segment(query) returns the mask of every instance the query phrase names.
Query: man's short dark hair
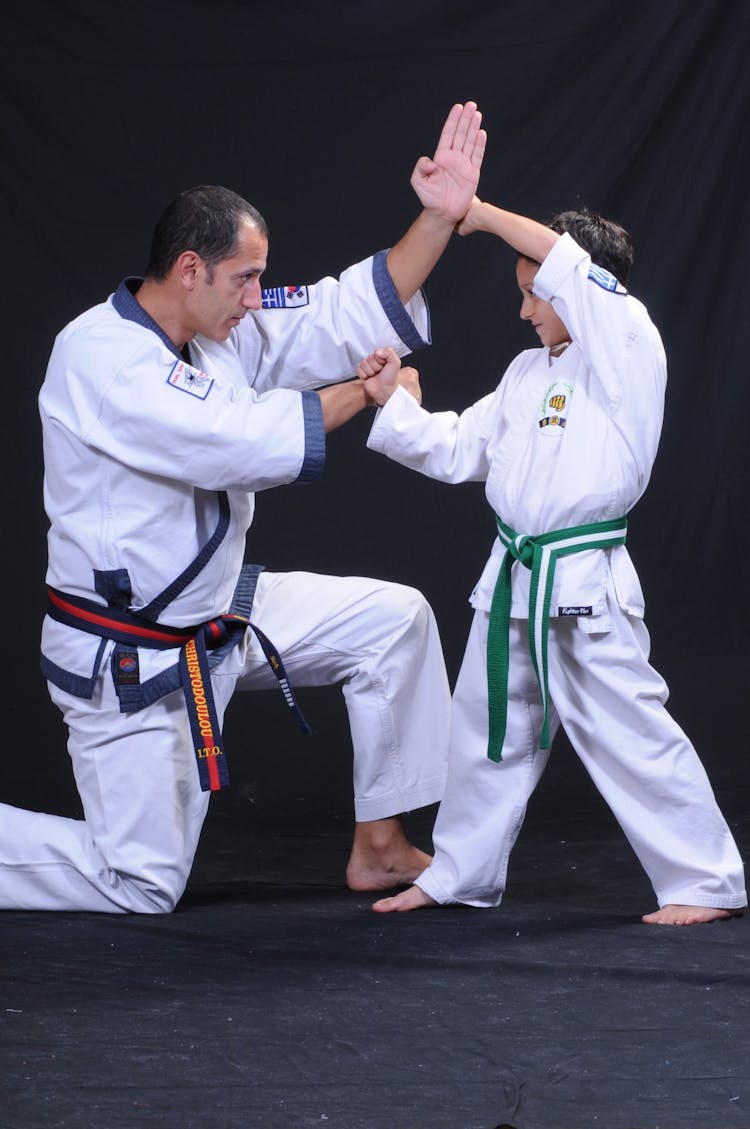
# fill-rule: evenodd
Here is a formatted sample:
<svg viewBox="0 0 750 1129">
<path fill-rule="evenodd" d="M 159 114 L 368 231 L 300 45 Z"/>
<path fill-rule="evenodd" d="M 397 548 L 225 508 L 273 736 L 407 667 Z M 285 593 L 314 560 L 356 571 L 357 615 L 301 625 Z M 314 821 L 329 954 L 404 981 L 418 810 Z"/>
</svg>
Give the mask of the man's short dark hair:
<svg viewBox="0 0 750 1129">
<path fill-rule="evenodd" d="M 547 222 L 546 226 L 560 234 L 568 232 L 579 246 L 589 254 L 593 263 L 607 270 L 617 278 L 623 285 L 627 284 L 634 257 L 634 248 L 631 236 L 621 225 L 614 221 L 606 219 L 596 213 L 584 208 L 580 210 L 569 210 L 558 213 Z"/>
<path fill-rule="evenodd" d="M 202 185 L 186 190 L 176 197 L 164 210 L 154 229 L 145 277 L 156 280 L 164 280 L 180 254 L 190 249 L 200 256 L 211 270 L 220 262 L 233 256 L 237 252 L 239 230 L 242 219 L 248 219 L 267 239 L 268 231 L 266 223 L 259 211 L 250 203 L 231 190 L 216 185 Z"/>
</svg>

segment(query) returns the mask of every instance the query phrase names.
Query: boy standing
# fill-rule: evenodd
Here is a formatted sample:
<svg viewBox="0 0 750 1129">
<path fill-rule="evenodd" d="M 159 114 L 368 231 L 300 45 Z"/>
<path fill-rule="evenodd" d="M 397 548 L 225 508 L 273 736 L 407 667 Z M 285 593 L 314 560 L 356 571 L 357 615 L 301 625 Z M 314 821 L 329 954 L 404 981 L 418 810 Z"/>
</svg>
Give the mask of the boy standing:
<svg viewBox="0 0 750 1129">
<path fill-rule="evenodd" d="M 530 797 L 547 762 L 550 744 L 560 724 L 627 836 L 654 887 L 660 909 L 642 918 L 647 923 L 685 926 L 731 916 L 746 906 L 742 861 L 696 751 L 664 707 L 668 687 L 648 662 L 649 642 L 639 581 L 625 546 L 627 515 L 646 489 L 660 437 L 667 367 L 661 339 L 645 308 L 625 288 L 632 259 L 632 240 L 623 228 L 588 211 L 561 213 L 546 226 L 475 199 L 458 229 L 461 235 L 480 230 L 499 236 L 518 253 L 516 276 L 523 296 L 520 316 L 532 323 L 542 346 L 517 355 L 496 390 L 460 414 L 424 412 L 415 370 L 403 369 L 393 351 L 381 348 L 360 363 L 358 375 L 380 408 L 367 446 L 445 483 L 481 480 L 497 519 L 498 537 L 471 599 L 475 612 L 454 694 L 448 782 L 434 827 L 434 860 L 407 890 L 374 903 L 377 912 L 404 911 L 440 902 L 492 907 L 501 903 L 509 857 Z"/>
</svg>

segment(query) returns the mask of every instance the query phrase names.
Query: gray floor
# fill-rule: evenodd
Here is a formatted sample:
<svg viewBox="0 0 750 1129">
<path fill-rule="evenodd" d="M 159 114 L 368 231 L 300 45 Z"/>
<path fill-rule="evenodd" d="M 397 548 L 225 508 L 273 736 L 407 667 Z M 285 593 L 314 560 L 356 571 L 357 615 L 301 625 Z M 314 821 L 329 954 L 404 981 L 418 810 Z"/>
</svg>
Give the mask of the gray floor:
<svg viewBox="0 0 750 1129">
<path fill-rule="evenodd" d="M 5 913 L 0 919 L 0 1121 L 1 1129 L 204 1129 L 496 1129 L 746 1129 L 750 1125 L 749 918 L 691 929 L 647 928 L 639 915 L 653 906 L 650 888 L 618 828 L 564 743 L 555 752 L 514 852 L 506 901 L 496 912 L 449 908 L 384 918 L 369 911 L 371 897 L 348 892 L 342 883 L 351 829 L 346 740 L 333 738 L 341 717 L 325 696 L 309 702 L 320 732 L 307 743 L 280 722 L 278 749 L 250 757 L 233 736 L 232 789 L 215 797 L 190 886 L 176 914 L 160 918 L 70 914 Z M 718 776 L 723 805 L 746 858 L 750 844 L 747 796 Z M 413 838 L 427 847 L 434 808 L 406 820 Z"/>
</svg>

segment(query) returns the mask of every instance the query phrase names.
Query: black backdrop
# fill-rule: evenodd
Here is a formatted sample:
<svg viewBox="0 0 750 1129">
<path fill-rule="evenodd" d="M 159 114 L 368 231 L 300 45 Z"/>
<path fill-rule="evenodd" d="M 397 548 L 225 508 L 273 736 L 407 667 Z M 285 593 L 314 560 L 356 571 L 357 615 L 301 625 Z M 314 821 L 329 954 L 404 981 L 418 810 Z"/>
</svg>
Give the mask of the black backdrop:
<svg viewBox="0 0 750 1129">
<path fill-rule="evenodd" d="M 3 680 L 6 726 L 2 798 L 23 805 L 76 813 L 61 727 L 38 671 L 38 637 L 43 608 L 46 521 L 41 500 L 41 448 L 36 399 L 54 334 L 73 316 L 110 293 L 124 274 L 142 272 L 153 220 L 169 198 L 192 183 L 225 183 L 256 203 L 267 219 L 272 234 L 266 284 L 312 281 L 395 241 L 418 211 L 408 180 L 416 157 L 432 152 L 442 120 L 453 101 L 477 100 L 490 138 L 479 194 L 496 203 L 542 219 L 558 208 L 586 204 L 625 223 L 637 242 L 631 290 L 646 302 L 665 339 L 671 373 L 663 440 L 650 488 L 632 516 L 629 542 L 646 594 L 655 663 L 671 683 L 673 710 L 698 743 L 728 816 L 735 815 L 748 781 L 745 690 L 748 599 L 746 360 L 748 227 L 747 124 L 750 113 L 750 4 L 722 0 L 486 2 L 366 0 L 113 0 L 26 0 L 4 16 L 0 102 L 4 140 L 0 172 L 4 258 L 3 345 L 4 617 Z M 479 484 L 445 488 L 391 464 L 363 447 L 370 420 L 362 416 L 331 436 L 325 476 L 312 486 L 279 489 L 261 497 L 248 555 L 278 571 L 293 567 L 381 576 L 417 585 L 428 595 L 439 619 L 451 678 L 455 676 L 469 619 L 467 596 L 489 549 L 494 527 Z M 463 407 L 490 389 L 513 354 L 531 340 L 519 319 L 512 256 L 497 240 L 455 238 L 425 287 L 432 310 L 433 346 L 416 357 L 430 408 Z M 231 725 L 251 727 L 257 752 L 285 721 L 282 710 L 237 700 Z"/>
</svg>

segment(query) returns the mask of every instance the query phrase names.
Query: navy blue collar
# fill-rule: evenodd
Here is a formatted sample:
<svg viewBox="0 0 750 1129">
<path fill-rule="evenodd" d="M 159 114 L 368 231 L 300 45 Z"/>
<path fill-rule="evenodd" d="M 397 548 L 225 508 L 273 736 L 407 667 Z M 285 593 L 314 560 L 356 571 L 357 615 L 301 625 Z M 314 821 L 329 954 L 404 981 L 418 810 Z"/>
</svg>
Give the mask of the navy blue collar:
<svg viewBox="0 0 750 1129">
<path fill-rule="evenodd" d="M 112 304 L 122 318 L 133 321 L 157 334 L 160 339 L 175 356 L 184 359 L 180 350 L 164 332 L 158 324 L 145 310 L 138 302 L 135 295 L 143 280 L 135 275 L 124 279 L 112 297 Z"/>
</svg>

